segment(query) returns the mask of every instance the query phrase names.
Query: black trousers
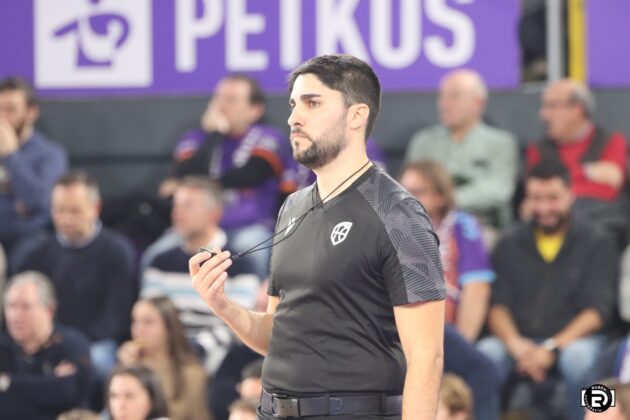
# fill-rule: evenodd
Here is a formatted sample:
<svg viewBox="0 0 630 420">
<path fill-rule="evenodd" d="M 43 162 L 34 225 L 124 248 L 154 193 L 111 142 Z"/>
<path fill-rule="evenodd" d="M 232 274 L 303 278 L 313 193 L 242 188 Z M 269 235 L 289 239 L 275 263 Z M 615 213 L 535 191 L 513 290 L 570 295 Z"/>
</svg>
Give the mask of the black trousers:
<svg viewBox="0 0 630 420">
<path fill-rule="evenodd" d="M 401 420 L 401 415 L 368 415 L 359 414 L 355 415 L 350 415 L 328 416 L 317 416 L 299 417 L 299 419 L 310 420 Z M 279 419 L 270 414 L 264 412 L 259 408 L 257 414 L 257 420 L 277 420 Z M 298 417 L 290 417 L 292 418 L 287 418 L 287 420 L 298 419 Z"/>
</svg>

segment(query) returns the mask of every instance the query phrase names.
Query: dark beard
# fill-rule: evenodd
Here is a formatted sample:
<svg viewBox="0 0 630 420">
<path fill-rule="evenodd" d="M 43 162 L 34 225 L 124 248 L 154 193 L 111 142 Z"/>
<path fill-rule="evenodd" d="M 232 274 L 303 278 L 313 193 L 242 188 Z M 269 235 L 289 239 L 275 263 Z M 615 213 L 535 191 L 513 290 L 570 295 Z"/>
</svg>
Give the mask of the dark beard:
<svg viewBox="0 0 630 420">
<path fill-rule="evenodd" d="M 301 131 L 299 127 L 291 131 L 294 133 L 299 133 L 307 137 L 311 142 L 310 146 L 301 152 L 294 151 L 293 155 L 297 162 L 302 164 L 312 170 L 320 168 L 328 164 L 336 158 L 339 154 L 347 145 L 347 140 L 343 134 L 343 122 L 346 117 L 346 113 L 339 118 L 335 125 L 325 133 L 317 140 L 314 140 Z"/>
<path fill-rule="evenodd" d="M 538 221 L 535 214 L 533 220 L 533 221 L 536 228 L 540 230 L 543 234 L 548 235 L 553 235 L 558 233 L 565 229 L 568 224 L 569 218 L 569 215 L 562 215 L 558 220 L 553 226 L 542 226 Z"/>
</svg>

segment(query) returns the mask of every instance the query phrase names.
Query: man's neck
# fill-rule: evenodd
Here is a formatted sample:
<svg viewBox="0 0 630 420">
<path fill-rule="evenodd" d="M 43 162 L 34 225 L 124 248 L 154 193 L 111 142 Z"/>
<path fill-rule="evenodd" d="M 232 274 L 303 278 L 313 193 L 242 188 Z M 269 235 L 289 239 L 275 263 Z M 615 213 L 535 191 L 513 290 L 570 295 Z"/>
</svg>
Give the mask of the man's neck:
<svg viewBox="0 0 630 420">
<path fill-rule="evenodd" d="M 357 179 L 372 166 L 371 164 L 365 165 L 369 160 L 366 153 L 365 146 L 361 147 L 352 147 L 349 144 L 333 161 L 321 168 L 314 170 L 317 177 L 317 186 L 319 191 L 320 199 L 327 201 L 342 193 L 346 189 Z"/>
<path fill-rule="evenodd" d="M 571 143 L 582 140 L 593 126 L 593 122 L 587 120 L 580 124 L 572 133 L 561 139 L 557 139 L 561 143 Z"/>
<path fill-rule="evenodd" d="M 51 324 L 46 326 L 42 328 L 41 332 L 35 337 L 25 342 L 19 343 L 20 346 L 26 355 L 32 355 L 38 352 L 45 344 L 49 339 L 52 334 L 53 330 L 53 326 L 51 322 Z"/>
<path fill-rule="evenodd" d="M 200 234 L 193 237 L 187 238 L 184 243 L 184 248 L 188 254 L 196 254 L 201 247 L 205 247 L 212 242 L 219 229 L 215 226 L 209 228 L 204 232 Z"/>
<path fill-rule="evenodd" d="M 448 129 L 453 140 L 458 143 L 462 142 L 465 137 L 470 133 L 473 128 L 479 124 L 479 120 L 475 120 L 457 127 L 452 127 Z"/>
</svg>

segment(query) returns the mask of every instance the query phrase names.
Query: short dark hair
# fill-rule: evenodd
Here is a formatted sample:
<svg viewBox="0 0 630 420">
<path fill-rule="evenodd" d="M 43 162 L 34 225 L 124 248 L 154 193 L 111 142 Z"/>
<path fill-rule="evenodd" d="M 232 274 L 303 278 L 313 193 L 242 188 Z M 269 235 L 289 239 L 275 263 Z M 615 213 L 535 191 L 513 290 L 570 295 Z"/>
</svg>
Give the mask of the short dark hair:
<svg viewBox="0 0 630 420">
<path fill-rule="evenodd" d="M 549 159 L 544 159 L 530 170 L 527 176 L 527 181 L 533 178 L 538 179 L 549 180 L 555 178 L 561 179 L 566 186 L 570 188 L 571 186 L 571 179 L 567 168 L 560 161 Z"/>
<path fill-rule="evenodd" d="M 234 73 L 226 76 L 221 80 L 242 81 L 249 85 L 249 101 L 251 105 L 266 105 L 266 97 L 260 85 L 257 80 L 250 76 L 245 74 L 239 73 Z"/>
<path fill-rule="evenodd" d="M 289 92 L 292 91 L 295 81 L 300 75 L 313 74 L 329 88 L 340 92 L 343 96 L 346 107 L 360 103 L 366 104 L 369 109 L 369 116 L 366 129 L 366 141 L 371 133 L 380 109 L 381 91 L 379 79 L 370 66 L 365 62 L 355 57 L 348 55 L 323 55 L 311 59 L 302 64 L 291 73 L 288 80 Z"/>
<path fill-rule="evenodd" d="M 98 185 L 96 181 L 90 174 L 85 171 L 81 170 L 73 170 L 68 172 L 63 175 L 55 182 L 54 187 L 58 186 L 62 186 L 66 187 L 77 184 L 86 186 L 89 192 L 92 199 L 97 202 L 101 200 L 100 192 Z"/>
<path fill-rule="evenodd" d="M 147 418 L 151 419 L 164 417 L 168 417 L 168 404 L 157 374 L 147 367 L 139 364 L 125 366 L 119 366 L 112 371 L 107 381 L 105 389 L 105 405 L 111 414 L 110 401 L 110 391 L 111 383 L 114 377 L 126 375 L 134 377 L 138 381 L 149 396 L 151 407 L 149 414 Z"/>
<path fill-rule="evenodd" d="M 38 101 L 34 90 L 31 84 L 24 79 L 19 77 L 11 76 L 13 77 L 8 77 L 0 81 L 0 92 L 13 91 L 20 91 L 24 93 L 28 106 L 34 106 L 38 104 Z"/>
</svg>

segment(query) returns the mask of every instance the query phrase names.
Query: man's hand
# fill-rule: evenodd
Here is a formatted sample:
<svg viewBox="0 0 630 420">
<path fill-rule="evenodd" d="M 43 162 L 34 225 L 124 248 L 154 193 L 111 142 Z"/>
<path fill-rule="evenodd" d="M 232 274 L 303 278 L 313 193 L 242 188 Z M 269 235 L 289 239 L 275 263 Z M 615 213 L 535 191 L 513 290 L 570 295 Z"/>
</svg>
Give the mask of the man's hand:
<svg viewBox="0 0 630 420">
<path fill-rule="evenodd" d="M 506 342 L 506 346 L 508 351 L 513 358 L 517 363 L 529 357 L 536 350 L 537 346 L 533 341 L 521 336 L 518 336 Z"/>
<path fill-rule="evenodd" d="M 76 367 L 74 364 L 64 360 L 59 363 L 54 369 L 54 375 L 57 377 L 64 377 L 74 375 L 76 372 Z"/>
<path fill-rule="evenodd" d="M 540 382 L 544 381 L 550 368 L 552 367 L 555 362 L 556 358 L 554 353 L 538 345 L 535 350 L 528 357 L 521 361 L 519 361 L 518 367 L 518 371 L 523 374 L 528 376 L 536 382 Z"/>
<path fill-rule="evenodd" d="M 211 101 L 202 116 L 201 121 L 201 126 L 203 130 L 207 133 L 218 132 L 222 134 L 228 134 L 230 127 L 229 121 L 225 115 L 221 112 L 213 101 Z"/>
<path fill-rule="evenodd" d="M 13 127 L 4 119 L 0 119 L 0 157 L 5 157 L 17 151 L 20 145 L 18 137 Z"/>
<path fill-rule="evenodd" d="M 213 258 L 209 252 L 200 252 L 189 259 L 189 272 L 192 279 L 192 284 L 197 292 L 217 316 L 221 317 L 229 302 L 224 292 L 224 285 L 228 275 L 226 271 L 231 265 L 230 253 L 227 251 L 222 251 L 216 246 L 212 251 L 217 254 Z"/>
</svg>

